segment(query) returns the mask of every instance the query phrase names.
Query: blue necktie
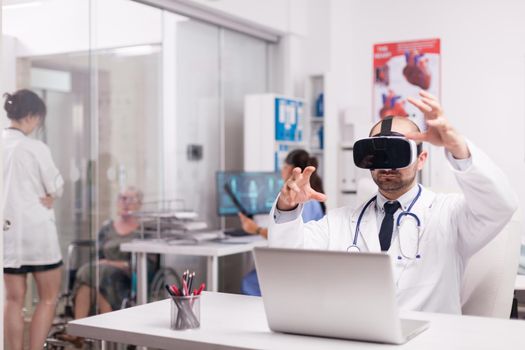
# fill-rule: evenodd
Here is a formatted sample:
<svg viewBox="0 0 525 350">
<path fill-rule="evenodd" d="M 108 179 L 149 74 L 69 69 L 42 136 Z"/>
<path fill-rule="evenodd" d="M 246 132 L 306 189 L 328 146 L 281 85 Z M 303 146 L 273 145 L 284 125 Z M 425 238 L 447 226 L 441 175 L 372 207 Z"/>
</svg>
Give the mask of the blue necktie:
<svg viewBox="0 0 525 350">
<path fill-rule="evenodd" d="M 400 208 L 400 203 L 397 201 L 393 202 L 388 202 L 384 204 L 384 210 L 385 214 L 380 228 L 379 237 L 381 249 L 383 251 L 388 251 L 391 244 L 392 235 L 393 231 L 394 213 Z"/>
</svg>

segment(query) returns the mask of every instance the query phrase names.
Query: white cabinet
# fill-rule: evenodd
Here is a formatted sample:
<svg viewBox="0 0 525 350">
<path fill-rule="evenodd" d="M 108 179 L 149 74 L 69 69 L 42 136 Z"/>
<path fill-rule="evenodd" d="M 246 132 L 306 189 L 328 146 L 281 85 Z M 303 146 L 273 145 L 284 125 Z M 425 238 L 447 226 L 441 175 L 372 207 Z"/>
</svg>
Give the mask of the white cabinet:
<svg viewBox="0 0 525 350">
<path fill-rule="evenodd" d="M 354 121 L 354 112 L 351 110 L 345 110 L 339 119 L 339 131 L 340 141 L 338 149 L 339 161 L 339 182 L 338 186 L 339 194 L 339 204 L 342 205 L 354 206 L 356 204 L 358 187 L 357 184 L 359 169 L 355 166 L 353 158 L 353 145 L 355 140 Z"/>
<path fill-rule="evenodd" d="M 355 194 L 357 189 L 356 176 L 356 167 L 353 160 L 353 145 L 349 144 L 341 144 L 340 151 L 340 184 L 339 186 L 342 193 L 351 193 Z"/>
<path fill-rule="evenodd" d="M 324 75 L 312 75 L 307 78 L 307 82 L 305 92 L 307 100 L 307 135 L 307 150 L 311 155 L 316 157 L 319 163 L 318 172 L 322 178 L 324 174 L 324 164 L 325 122 L 325 80 Z"/>
<path fill-rule="evenodd" d="M 305 100 L 273 94 L 245 95 L 244 116 L 244 171 L 279 171 L 286 155 L 290 151 L 297 148 L 305 148 Z"/>
</svg>

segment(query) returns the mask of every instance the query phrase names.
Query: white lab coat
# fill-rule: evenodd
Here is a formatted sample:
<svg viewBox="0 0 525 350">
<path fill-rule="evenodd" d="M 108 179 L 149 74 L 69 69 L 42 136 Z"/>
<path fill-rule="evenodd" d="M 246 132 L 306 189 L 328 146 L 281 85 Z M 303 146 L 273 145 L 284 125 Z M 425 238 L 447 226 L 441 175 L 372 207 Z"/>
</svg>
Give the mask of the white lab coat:
<svg viewBox="0 0 525 350">
<path fill-rule="evenodd" d="M 452 170 L 464 194 L 436 194 L 425 188 L 412 210 L 422 220 L 422 236 L 420 242 L 420 260 L 397 259 L 400 254 L 398 240 L 403 234 L 393 236 L 393 241 L 388 252 L 392 259 L 398 302 L 400 309 L 461 314 L 460 291 L 463 273 L 468 259 L 496 236 L 510 219 L 517 208 L 517 200 L 506 177 L 484 153 L 469 142 L 472 164 L 464 171 Z M 271 215 L 268 240 L 270 246 L 345 251 L 352 244 L 358 216 L 363 206 L 354 211 L 345 207 L 330 211 L 322 220 L 305 224 L 299 219 L 277 224 L 274 205 Z M 374 203 L 364 214 L 357 244 L 361 252 L 380 252 L 377 217 Z M 402 241 L 404 251 L 414 251 L 417 243 L 414 238 L 411 242 Z M 408 235 L 415 238 L 418 235 Z"/>
<path fill-rule="evenodd" d="M 42 142 L 26 136 L 20 131 L 12 129 L 7 129 L 2 131 L 3 157 L 3 208 L 4 220 L 9 220 L 11 224 L 10 228 L 3 232 L 4 256 L 4 267 L 17 268 L 23 265 L 44 265 L 57 263 L 62 259 L 55 224 L 54 211 L 43 206 L 39 199 L 49 194 L 55 197 L 61 196 L 64 182 L 53 161 L 48 146 Z"/>
</svg>

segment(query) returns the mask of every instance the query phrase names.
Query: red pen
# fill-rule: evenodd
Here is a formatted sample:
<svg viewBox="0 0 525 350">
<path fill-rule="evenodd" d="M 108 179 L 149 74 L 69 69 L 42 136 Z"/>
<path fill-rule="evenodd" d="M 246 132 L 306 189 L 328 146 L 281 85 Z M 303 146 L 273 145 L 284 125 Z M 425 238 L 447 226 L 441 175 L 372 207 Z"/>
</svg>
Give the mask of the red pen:
<svg viewBox="0 0 525 350">
<path fill-rule="evenodd" d="M 183 283 L 182 291 L 182 295 L 184 296 L 188 296 L 189 294 L 188 290 L 188 286 L 185 279 L 182 279 L 182 285 Z"/>
<path fill-rule="evenodd" d="M 198 289 L 199 290 L 196 290 L 194 294 L 196 295 L 200 295 L 202 291 L 203 291 L 205 287 L 205 283 L 202 283 Z"/>
<path fill-rule="evenodd" d="M 170 287 L 172 291 L 175 295 L 176 296 L 180 296 L 180 293 L 178 289 L 175 284 L 171 285 Z"/>
</svg>

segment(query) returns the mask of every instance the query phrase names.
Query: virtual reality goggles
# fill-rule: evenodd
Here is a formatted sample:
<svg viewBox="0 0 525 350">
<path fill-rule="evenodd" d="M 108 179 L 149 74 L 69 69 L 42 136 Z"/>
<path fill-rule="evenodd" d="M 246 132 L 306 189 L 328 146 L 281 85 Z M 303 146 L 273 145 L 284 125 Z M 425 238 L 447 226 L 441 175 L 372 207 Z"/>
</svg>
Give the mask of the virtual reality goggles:
<svg viewBox="0 0 525 350">
<path fill-rule="evenodd" d="M 415 162 L 421 149 L 421 145 L 417 145 L 413 140 L 408 140 L 402 134 L 391 131 L 392 118 L 386 118 L 382 121 L 381 132 L 376 136 L 358 140 L 353 147 L 353 155 L 355 165 L 360 168 L 373 170 L 376 169 L 400 169 L 408 167 Z"/>
</svg>

